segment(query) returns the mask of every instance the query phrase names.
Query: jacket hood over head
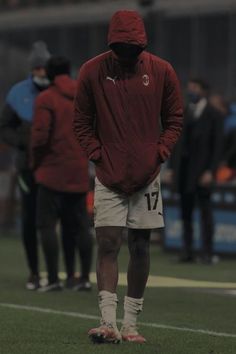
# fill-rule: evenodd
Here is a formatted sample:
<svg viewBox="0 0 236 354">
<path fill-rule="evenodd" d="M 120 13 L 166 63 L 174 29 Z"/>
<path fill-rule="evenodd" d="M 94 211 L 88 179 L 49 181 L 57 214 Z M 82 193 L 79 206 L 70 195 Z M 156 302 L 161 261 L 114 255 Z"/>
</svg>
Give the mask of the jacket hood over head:
<svg viewBox="0 0 236 354">
<path fill-rule="evenodd" d="M 116 43 L 123 43 L 136 45 L 144 49 L 147 45 L 147 38 L 143 20 L 138 12 L 129 10 L 122 10 L 116 12 L 111 19 L 108 34 L 108 45 Z"/>
<path fill-rule="evenodd" d="M 60 94 L 68 98 L 69 99 L 73 100 L 75 96 L 76 88 L 76 81 L 72 79 L 67 75 L 60 75 L 55 78 L 53 83 Z"/>
</svg>

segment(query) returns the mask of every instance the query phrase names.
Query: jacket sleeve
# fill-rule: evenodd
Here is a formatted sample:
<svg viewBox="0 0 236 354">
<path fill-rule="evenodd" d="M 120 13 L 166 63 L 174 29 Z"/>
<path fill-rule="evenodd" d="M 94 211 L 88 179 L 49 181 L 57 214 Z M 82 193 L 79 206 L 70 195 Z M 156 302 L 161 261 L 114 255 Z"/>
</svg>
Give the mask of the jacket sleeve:
<svg viewBox="0 0 236 354">
<path fill-rule="evenodd" d="M 8 103 L 3 108 L 0 119 L 0 137 L 2 141 L 6 144 L 19 149 L 27 149 L 29 142 L 30 130 L 31 124 L 28 122 L 23 122 L 17 115 L 13 109 Z"/>
<path fill-rule="evenodd" d="M 209 169 L 214 175 L 221 161 L 222 152 L 223 148 L 223 122 L 224 118 L 223 117 L 219 112 L 212 108 L 211 113 L 211 120 L 212 124 L 211 129 L 211 140 L 210 144 L 211 152 L 211 157 L 210 162 Z"/>
<path fill-rule="evenodd" d="M 43 158 L 48 147 L 49 138 L 51 133 L 52 127 L 52 117 L 53 113 L 47 100 L 43 92 L 37 98 L 35 104 L 35 111 L 33 119 L 32 127 L 31 131 L 30 154 L 30 167 L 35 170 L 40 164 L 40 163 Z"/>
<path fill-rule="evenodd" d="M 223 153 L 223 157 L 221 159 L 221 163 L 222 161 L 224 162 L 229 166 L 231 167 L 231 161 L 234 160 L 235 160 L 236 154 L 236 128 L 233 128 L 224 138 L 223 144 L 225 147 Z"/>
<path fill-rule="evenodd" d="M 165 78 L 162 102 L 161 112 L 162 132 L 160 136 L 159 142 L 160 158 L 164 161 L 169 157 L 172 150 L 180 135 L 182 129 L 183 123 L 183 104 L 181 92 L 179 83 L 178 79 L 174 70 L 170 64 L 168 64 L 167 67 Z"/>
<path fill-rule="evenodd" d="M 85 151 L 89 159 L 93 161 L 96 161 L 100 159 L 100 154 L 101 144 L 96 136 L 95 129 L 95 121 L 96 115 L 95 104 L 91 84 L 89 81 L 88 73 L 85 66 L 83 66 L 80 71 L 78 81 L 76 94 L 75 101 L 75 112 L 73 126 L 74 132 L 77 139 L 81 146 Z"/>
</svg>

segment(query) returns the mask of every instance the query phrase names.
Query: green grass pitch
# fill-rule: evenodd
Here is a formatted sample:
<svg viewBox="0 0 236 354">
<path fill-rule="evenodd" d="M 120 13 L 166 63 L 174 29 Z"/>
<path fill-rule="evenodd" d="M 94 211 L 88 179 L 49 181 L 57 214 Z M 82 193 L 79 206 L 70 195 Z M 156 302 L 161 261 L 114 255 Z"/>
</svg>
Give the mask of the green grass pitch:
<svg viewBox="0 0 236 354">
<path fill-rule="evenodd" d="M 216 282 L 215 288 L 169 287 L 151 287 L 146 289 L 144 310 L 138 319 L 147 326 L 140 325 L 140 331 L 147 337 L 147 344 L 141 345 L 130 343 L 124 343 L 120 345 L 97 345 L 91 344 L 87 336 L 87 331 L 99 322 L 95 319 L 77 317 L 77 313 L 88 315 L 99 316 L 97 305 L 97 295 L 95 283 L 91 293 L 77 293 L 66 289 L 61 292 L 43 294 L 35 292 L 29 292 L 24 289 L 25 278 L 27 274 L 21 242 L 15 235 L 1 235 L 0 241 L 0 354 L 98 354 L 135 353 L 150 354 L 236 354 L 236 296 L 226 294 L 223 288 L 217 289 L 217 282 L 236 282 L 235 261 L 225 260 L 214 266 L 193 265 L 189 266 L 177 264 L 171 261 L 172 256 L 164 254 L 155 244 L 151 246 L 151 275 Z M 121 272 L 125 272 L 128 258 L 127 248 L 124 243 L 119 260 Z M 122 304 L 125 293 L 125 287 L 120 285 L 118 289 L 119 305 L 118 317 L 122 318 Z M 18 309 L 6 307 L 5 303 L 19 306 Z M 148 327 L 151 323 L 156 324 L 156 327 Z M 211 330 L 212 334 L 203 332 Z M 185 327 L 185 331 L 177 330 Z M 45 265 L 41 261 L 43 270 Z M 198 330 L 204 331 L 199 334 Z M 41 312 L 46 309 L 50 311 Z"/>
</svg>

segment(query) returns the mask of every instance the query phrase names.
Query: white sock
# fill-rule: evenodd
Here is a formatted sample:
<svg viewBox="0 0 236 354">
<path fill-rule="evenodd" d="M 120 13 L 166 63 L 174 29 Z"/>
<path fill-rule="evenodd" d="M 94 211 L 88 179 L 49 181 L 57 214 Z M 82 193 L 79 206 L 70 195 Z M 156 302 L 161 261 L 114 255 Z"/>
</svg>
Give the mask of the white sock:
<svg viewBox="0 0 236 354">
<path fill-rule="evenodd" d="M 102 320 L 109 324 L 110 324 L 116 329 L 117 329 L 116 318 L 116 312 L 118 300 L 116 293 L 112 293 L 108 291 L 103 290 L 101 291 L 100 291 L 98 296 L 99 298 L 99 307 L 101 312 Z"/>
<path fill-rule="evenodd" d="M 131 327 L 135 328 L 136 327 L 137 319 L 138 314 L 142 311 L 144 299 L 142 298 L 138 299 L 126 296 L 125 295 L 124 302 L 124 311 L 123 328 L 127 328 Z"/>
</svg>

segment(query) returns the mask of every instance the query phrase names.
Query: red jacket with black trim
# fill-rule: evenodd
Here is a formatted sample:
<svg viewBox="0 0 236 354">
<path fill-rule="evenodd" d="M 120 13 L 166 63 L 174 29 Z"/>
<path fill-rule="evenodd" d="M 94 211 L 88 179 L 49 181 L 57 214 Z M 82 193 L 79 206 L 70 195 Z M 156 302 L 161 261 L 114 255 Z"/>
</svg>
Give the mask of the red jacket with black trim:
<svg viewBox="0 0 236 354">
<path fill-rule="evenodd" d="M 75 104 L 74 130 L 79 143 L 86 152 L 89 159 L 95 162 L 97 178 L 107 187 L 121 193 L 131 194 L 148 184 L 156 177 L 160 170 L 161 163 L 168 157 L 181 132 L 183 120 L 183 107 L 181 93 L 177 76 L 169 63 L 145 51 L 140 54 L 136 65 L 128 69 L 121 65 L 112 51 L 108 51 L 90 60 L 83 65 L 79 74 Z M 146 35 L 142 19 L 135 11 L 118 11 L 111 20 L 108 37 L 108 44 L 119 42 L 136 44 L 145 49 L 147 42 Z"/>
<path fill-rule="evenodd" d="M 86 155 L 77 142 L 74 135 L 72 127 L 74 112 L 74 105 L 73 105 L 76 87 L 76 82 L 66 75 L 61 75 L 56 77 L 53 84 L 39 95 L 36 100 L 34 117 L 32 126 L 31 137 L 31 167 L 33 168 L 37 182 L 51 189 L 62 192 L 77 192 L 82 193 L 87 192 L 89 188 L 88 165 L 88 160 Z"/>
</svg>

